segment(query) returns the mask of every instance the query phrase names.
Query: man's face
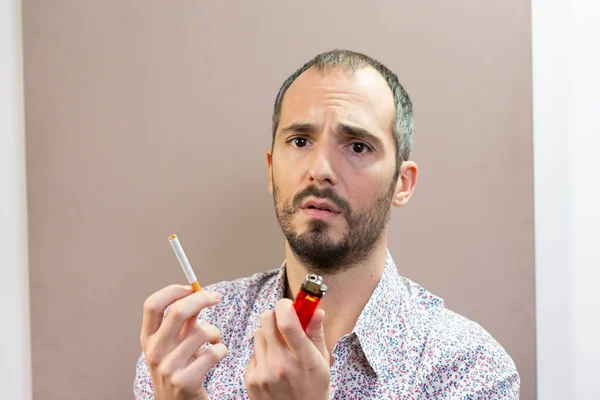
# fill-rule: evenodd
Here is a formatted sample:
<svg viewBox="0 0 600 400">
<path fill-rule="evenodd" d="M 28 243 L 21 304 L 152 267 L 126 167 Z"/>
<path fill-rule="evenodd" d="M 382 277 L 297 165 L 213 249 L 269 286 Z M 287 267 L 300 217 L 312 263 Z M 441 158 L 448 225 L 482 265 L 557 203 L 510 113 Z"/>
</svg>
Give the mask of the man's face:
<svg viewBox="0 0 600 400">
<path fill-rule="evenodd" d="M 367 67 L 353 73 L 340 69 L 322 72 L 313 67 L 304 73 L 289 87 L 282 104 L 281 115 L 272 150 L 267 155 L 270 188 L 273 193 L 277 218 L 293 253 L 313 271 L 328 274 L 352 267 L 368 257 L 385 230 L 392 202 L 396 194 L 396 158 L 395 145 L 390 126 L 395 114 L 395 108 L 392 93 L 384 79 L 376 70 Z"/>
</svg>

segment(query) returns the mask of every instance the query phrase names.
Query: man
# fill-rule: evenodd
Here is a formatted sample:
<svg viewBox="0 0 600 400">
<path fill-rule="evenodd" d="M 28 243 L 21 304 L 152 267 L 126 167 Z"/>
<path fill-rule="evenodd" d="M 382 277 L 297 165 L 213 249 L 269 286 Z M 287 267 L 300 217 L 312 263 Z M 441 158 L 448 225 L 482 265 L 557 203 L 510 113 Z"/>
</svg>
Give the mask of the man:
<svg viewBox="0 0 600 400">
<path fill-rule="evenodd" d="M 286 259 L 281 268 L 234 281 L 219 283 L 193 294 L 188 287 L 173 285 L 156 292 L 145 301 L 141 338 L 142 351 L 133 388 L 138 399 L 471 399 L 518 399 L 520 381 L 514 363 L 499 344 L 478 325 L 446 309 L 442 300 L 400 275 L 387 249 L 387 227 L 391 206 L 401 207 L 409 201 L 417 181 L 417 165 L 409 159 L 413 134 L 412 103 L 393 72 L 375 60 L 355 52 L 336 50 L 316 56 L 285 81 L 275 101 L 272 147 L 266 153 L 269 189 L 273 196 L 276 214 L 286 239 Z M 329 289 L 304 332 L 291 302 L 308 272 L 322 276 Z"/>
</svg>

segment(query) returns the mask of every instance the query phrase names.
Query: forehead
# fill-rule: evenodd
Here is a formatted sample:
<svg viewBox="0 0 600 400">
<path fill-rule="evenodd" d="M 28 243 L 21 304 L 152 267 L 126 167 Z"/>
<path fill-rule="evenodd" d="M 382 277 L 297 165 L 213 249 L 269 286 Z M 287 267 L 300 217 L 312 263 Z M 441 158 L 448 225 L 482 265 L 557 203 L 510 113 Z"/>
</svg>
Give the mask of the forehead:
<svg viewBox="0 0 600 400">
<path fill-rule="evenodd" d="M 286 124 L 299 121 L 322 123 L 329 116 L 349 122 L 362 125 L 366 128 L 389 132 L 391 124 L 395 114 L 395 107 L 392 93 L 386 81 L 378 71 L 369 66 L 353 71 L 349 69 L 335 67 L 325 70 L 321 70 L 313 66 L 299 76 L 288 89 L 283 99 L 281 109 L 280 128 Z"/>
</svg>

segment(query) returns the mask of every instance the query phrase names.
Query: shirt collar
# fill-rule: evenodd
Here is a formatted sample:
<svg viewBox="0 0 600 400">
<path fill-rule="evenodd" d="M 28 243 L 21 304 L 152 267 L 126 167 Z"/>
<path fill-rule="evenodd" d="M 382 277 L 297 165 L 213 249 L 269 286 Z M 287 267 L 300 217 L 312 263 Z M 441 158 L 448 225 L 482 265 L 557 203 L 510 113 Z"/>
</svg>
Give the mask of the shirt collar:
<svg viewBox="0 0 600 400">
<path fill-rule="evenodd" d="M 377 376 L 382 376 L 389 370 L 393 346 L 398 346 L 397 337 L 404 324 L 401 311 L 403 294 L 405 287 L 394 262 L 388 250 L 386 250 L 386 260 L 383 275 L 359 317 L 353 331 L 358 339 L 364 354 Z"/>
</svg>

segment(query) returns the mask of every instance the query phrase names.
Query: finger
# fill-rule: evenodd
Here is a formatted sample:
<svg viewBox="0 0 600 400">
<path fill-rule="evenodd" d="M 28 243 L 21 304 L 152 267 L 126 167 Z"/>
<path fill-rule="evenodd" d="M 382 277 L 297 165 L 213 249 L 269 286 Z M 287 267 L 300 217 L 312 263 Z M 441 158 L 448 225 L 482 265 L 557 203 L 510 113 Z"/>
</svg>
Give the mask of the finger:
<svg viewBox="0 0 600 400">
<path fill-rule="evenodd" d="M 227 347 L 222 342 L 209 346 L 199 354 L 197 358 L 184 369 L 182 373 L 182 379 L 185 381 L 193 381 L 191 382 L 200 381 L 201 384 L 204 377 L 208 372 L 212 368 L 226 356 L 228 351 Z"/>
<path fill-rule="evenodd" d="M 256 353 L 254 353 L 250 358 L 249 362 L 247 367 L 246 374 L 248 373 L 248 369 L 255 369 L 257 368 L 257 364 Z"/>
<path fill-rule="evenodd" d="M 312 318 L 306 328 L 306 332 L 307 336 L 311 339 L 315 338 L 318 335 L 323 332 L 323 324 L 325 317 L 325 311 L 322 309 L 316 309 L 314 314 Z"/>
<path fill-rule="evenodd" d="M 159 328 L 163 320 L 165 309 L 174 302 L 190 295 L 193 292 L 189 286 L 175 285 L 171 285 L 156 292 L 145 300 L 143 310 L 143 317 L 141 333 L 141 340 L 143 344 L 148 337 L 154 334 Z"/>
<path fill-rule="evenodd" d="M 263 333 L 259 328 L 254 336 L 254 360 L 256 364 L 263 364 L 268 362 L 267 351 L 267 343 Z"/>
<path fill-rule="evenodd" d="M 220 300 L 220 296 L 213 292 L 204 290 L 192 294 L 175 302 L 169 310 L 163 322 L 155 334 L 159 343 L 170 343 L 169 351 L 177 344 L 179 336 L 185 322 L 191 318 L 196 318 L 201 311 L 205 308 L 217 304 Z"/>
<path fill-rule="evenodd" d="M 200 355 L 199 351 L 204 343 L 208 343 L 215 344 L 220 343 L 221 337 L 221 332 L 214 325 L 206 324 L 197 324 L 191 328 L 189 333 L 173 351 L 167 355 L 163 361 L 168 370 L 174 371 L 183 368 L 189 364 L 191 359 Z"/>
<path fill-rule="evenodd" d="M 171 376 L 170 381 L 171 385 L 181 394 L 186 395 L 195 395 L 195 399 L 201 391 L 206 373 L 219 361 L 227 355 L 227 349 L 222 343 L 213 346 L 209 346 L 205 352 L 203 352 L 202 357 L 197 359 L 185 369 L 178 370 Z M 205 396 L 200 397 L 205 398 Z"/>
<path fill-rule="evenodd" d="M 275 310 L 275 318 L 278 330 L 281 334 L 291 351 L 295 354 L 302 352 L 310 342 L 301 325 L 293 306 L 293 302 L 289 299 L 281 299 L 276 303 Z"/>
<path fill-rule="evenodd" d="M 194 327 L 198 324 L 198 320 L 197 317 L 192 317 L 184 322 L 183 326 L 180 332 L 178 337 L 178 341 L 182 341 Z"/>
<path fill-rule="evenodd" d="M 267 311 L 260 315 L 260 331 L 263 333 L 266 344 L 267 350 L 270 351 L 269 347 L 274 347 L 278 345 L 285 345 L 285 341 L 283 337 L 279 331 L 277 327 L 276 317 L 274 311 Z"/>
<path fill-rule="evenodd" d="M 314 314 L 311 320 L 306 328 L 306 334 L 309 339 L 326 359 L 330 359 L 329 358 L 327 347 L 325 339 L 324 328 L 325 311 L 321 309 L 317 309 Z"/>
</svg>

